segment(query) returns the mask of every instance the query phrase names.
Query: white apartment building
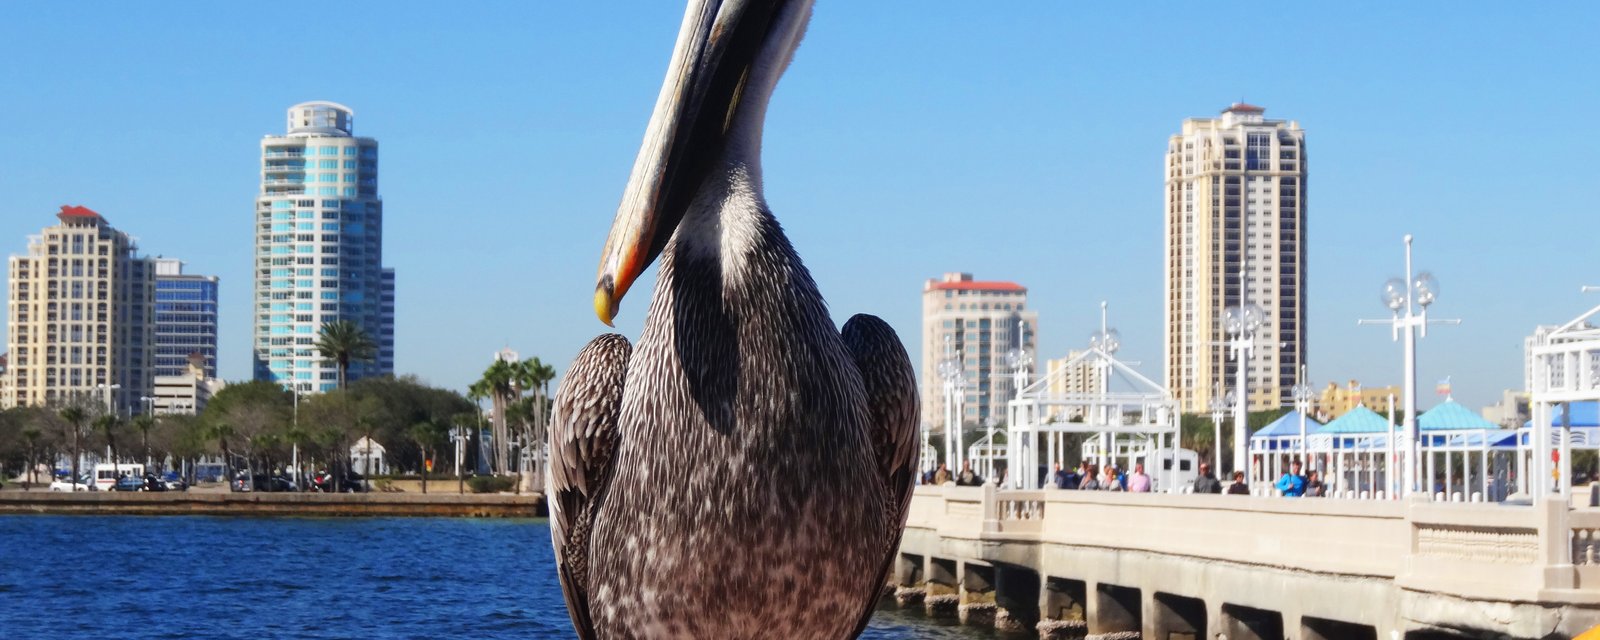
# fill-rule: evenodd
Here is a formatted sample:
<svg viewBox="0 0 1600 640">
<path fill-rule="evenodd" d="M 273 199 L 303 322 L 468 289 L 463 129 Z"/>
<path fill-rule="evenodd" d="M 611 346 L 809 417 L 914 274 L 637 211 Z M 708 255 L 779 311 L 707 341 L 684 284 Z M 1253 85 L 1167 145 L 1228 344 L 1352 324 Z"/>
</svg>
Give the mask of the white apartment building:
<svg viewBox="0 0 1600 640">
<path fill-rule="evenodd" d="M 149 259 L 138 256 L 136 242 L 127 234 L 114 228 L 99 214 L 83 206 L 63 206 L 57 216 L 59 223 L 29 238 L 27 254 L 10 256 L 8 267 L 9 311 L 6 351 L 9 359 L 0 406 L 56 406 L 79 403 L 127 414 L 136 410 L 140 398 L 151 394 L 153 357 L 155 271 Z"/>
<path fill-rule="evenodd" d="M 336 363 L 321 358 L 314 347 L 323 323 L 346 319 L 360 325 L 379 347 L 373 362 L 351 362 L 350 380 L 394 372 L 394 272 L 383 266 L 383 204 L 378 192 L 378 141 L 353 135 L 353 113 L 348 107 L 330 102 L 308 102 L 289 107 L 287 135 L 264 137 L 261 143 L 261 189 L 256 201 L 256 231 L 253 350 L 255 378 L 293 386 L 301 392 L 323 392 L 337 387 Z"/>
<path fill-rule="evenodd" d="M 1265 310 L 1265 325 L 1259 330 L 1248 369 L 1251 410 L 1273 409 L 1288 404 L 1306 348 L 1306 190 L 1307 170 L 1304 132 L 1295 121 L 1267 120 L 1261 107 L 1234 103 L 1217 118 L 1186 118 L 1181 133 L 1170 137 L 1165 168 L 1164 362 L 1166 383 L 1186 413 L 1207 412 L 1217 382 L 1231 389 L 1237 365 L 1229 359 L 1221 317 L 1227 307 L 1248 303 Z"/>
<path fill-rule="evenodd" d="M 991 417 L 1004 421 L 1006 401 L 1015 397 L 1014 368 L 1008 364 L 1007 356 L 1014 351 L 1034 353 L 1038 323 L 1037 312 L 1027 309 L 1027 288 L 1013 282 L 975 281 L 971 273 L 945 273 L 941 279 L 926 281 L 923 293 L 922 370 L 922 422 L 942 428 L 946 425 L 944 381 L 940 374 L 940 362 L 950 360 L 962 371 L 966 383 L 963 407 L 963 423 L 972 426 L 984 426 Z M 1037 365 L 1029 364 L 1030 379 L 1036 379 Z"/>
</svg>

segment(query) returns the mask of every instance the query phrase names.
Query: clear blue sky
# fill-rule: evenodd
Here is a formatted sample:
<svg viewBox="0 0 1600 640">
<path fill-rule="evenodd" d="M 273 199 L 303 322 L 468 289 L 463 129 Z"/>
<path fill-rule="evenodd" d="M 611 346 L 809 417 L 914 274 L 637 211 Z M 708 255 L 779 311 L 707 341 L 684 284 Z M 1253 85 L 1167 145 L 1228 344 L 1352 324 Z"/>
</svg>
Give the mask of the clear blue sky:
<svg viewBox="0 0 1600 640">
<path fill-rule="evenodd" d="M 1314 383 L 1356 378 L 1370 386 L 1399 382 L 1400 351 L 1383 328 L 1355 326 L 1358 317 L 1382 317 L 1380 283 L 1400 270 L 1402 233 L 1417 234 L 1417 262 L 1443 281 L 1436 313 L 1467 321 L 1432 333 L 1422 345 L 1422 385 L 1453 375 L 1458 399 L 1476 408 L 1521 383 L 1521 340 L 1536 324 L 1562 322 L 1600 301 L 1577 288 L 1600 283 L 1593 246 L 1600 223 L 1594 128 L 1600 114 L 1600 6 L 1592 3 L 1375 3 L 1337 8 L 1262 4 L 909 3 L 820 1 L 808 36 L 773 102 L 765 150 L 768 197 L 841 320 L 858 311 L 882 315 L 916 346 L 922 281 L 953 269 L 1025 283 L 1041 316 L 1042 356 L 1056 357 L 1085 343 L 1105 298 L 1129 356 L 1152 378 L 1160 376 L 1162 153 L 1184 117 L 1209 116 L 1241 97 L 1307 129 L 1309 165 L 1310 365 Z M 463 388 L 502 346 L 564 366 L 585 341 L 602 330 L 590 307 L 595 265 L 664 71 L 683 6 L 674 1 L 621 3 L 509 2 L 487 3 L 0 3 L 0 106 L 6 152 L 0 155 L 0 253 L 19 253 L 62 203 L 88 205 L 140 238 L 145 252 L 183 258 L 191 270 L 223 277 L 222 374 L 234 380 L 249 375 L 252 208 L 258 185 L 258 137 L 283 132 L 285 108 L 305 100 L 334 100 L 355 108 L 357 133 L 382 141 L 380 190 L 387 203 L 386 263 L 398 269 L 398 368 L 445 386 Z M 636 337 L 648 298 L 648 284 L 624 301 L 619 328 Z"/>
</svg>

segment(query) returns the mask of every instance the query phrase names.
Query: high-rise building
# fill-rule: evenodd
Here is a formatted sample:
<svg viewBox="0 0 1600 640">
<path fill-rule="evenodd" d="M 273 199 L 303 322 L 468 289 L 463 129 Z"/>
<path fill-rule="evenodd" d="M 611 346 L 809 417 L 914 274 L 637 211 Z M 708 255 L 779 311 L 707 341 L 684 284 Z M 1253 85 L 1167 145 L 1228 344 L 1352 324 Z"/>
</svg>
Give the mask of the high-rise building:
<svg viewBox="0 0 1600 640">
<path fill-rule="evenodd" d="M 136 242 L 126 233 L 115 229 L 99 214 L 83 206 L 63 206 L 57 216 L 59 223 L 29 238 L 27 254 L 10 257 L 8 278 L 11 297 L 7 350 L 10 360 L 0 406 L 58 406 L 75 402 L 125 413 L 138 411 L 139 399 L 152 393 L 155 270 L 148 259 L 138 256 Z"/>
<path fill-rule="evenodd" d="M 183 262 L 175 259 L 157 258 L 153 260 L 156 276 L 155 301 L 155 334 L 154 375 L 160 377 L 174 377 L 190 374 L 193 356 L 200 356 L 200 369 L 206 378 L 216 378 L 218 334 L 218 277 L 185 274 Z"/>
<path fill-rule="evenodd" d="M 1259 306 L 1265 313 L 1246 372 L 1249 379 L 1251 410 L 1273 409 L 1289 403 L 1306 348 L 1306 197 L 1307 165 L 1303 131 L 1296 122 L 1264 119 L 1262 107 L 1234 103 L 1217 118 L 1186 118 L 1181 133 L 1170 137 L 1165 169 L 1165 318 L 1164 358 L 1166 382 L 1185 413 L 1206 413 L 1218 383 L 1233 388 L 1237 365 L 1229 358 L 1222 318 L 1225 309 L 1242 303 Z"/>
<path fill-rule="evenodd" d="M 1100 392 L 1101 382 L 1101 371 L 1096 359 L 1083 357 L 1086 352 L 1074 350 L 1062 358 L 1048 360 L 1046 364 L 1045 385 L 1047 393 L 1053 396 L 1060 396 L 1070 394 L 1091 394 Z M 1069 421 L 1084 418 L 1084 407 L 1049 406 L 1045 415 L 1046 420 Z"/>
<path fill-rule="evenodd" d="M 1006 402 L 1014 397 L 1014 367 L 1008 365 L 1007 355 L 1014 351 L 1031 353 L 1035 350 L 1038 321 L 1037 312 L 1027 309 L 1027 288 L 1013 282 L 975 281 L 970 273 L 945 273 L 942 279 L 926 281 L 923 294 L 922 367 L 922 422 L 942 428 L 946 425 L 944 382 L 940 372 L 940 363 L 948 360 L 961 370 L 966 381 L 963 424 L 984 426 L 991 417 L 1004 421 Z M 1030 374 L 1037 371 L 1036 365 L 1029 364 Z"/>
<path fill-rule="evenodd" d="M 302 392 L 328 391 L 338 386 L 336 363 L 321 358 L 314 347 L 323 324 L 337 320 L 349 320 L 364 329 L 379 348 L 373 361 L 350 363 L 349 379 L 392 374 L 394 354 L 393 316 L 394 274 L 382 261 L 383 206 L 378 191 L 378 141 L 353 135 L 353 111 L 332 102 L 308 102 L 289 107 L 287 135 L 264 137 L 261 143 L 261 187 L 256 206 L 256 233 L 253 349 L 255 378 L 293 385 Z"/>
</svg>

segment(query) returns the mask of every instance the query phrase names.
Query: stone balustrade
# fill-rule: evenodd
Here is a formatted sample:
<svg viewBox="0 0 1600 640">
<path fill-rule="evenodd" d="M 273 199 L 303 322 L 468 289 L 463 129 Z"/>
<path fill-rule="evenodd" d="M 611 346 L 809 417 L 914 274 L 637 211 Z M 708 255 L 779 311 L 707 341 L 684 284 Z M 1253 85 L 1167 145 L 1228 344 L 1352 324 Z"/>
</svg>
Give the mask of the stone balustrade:
<svg viewBox="0 0 1600 640">
<path fill-rule="evenodd" d="M 1198 637 L 1374 637 L 1441 631 L 1486 632 L 1518 637 L 1542 637 L 1552 632 L 1575 634 L 1600 623 L 1600 510 L 1573 510 L 1557 499 L 1523 506 L 1467 502 L 1340 500 L 1217 495 L 1143 494 L 1046 490 L 1018 491 L 984 487 L 917 487 L 894 577 L 900 602 L 1006 629 L 1033 628 L 1050 637 L 1142 631 L 1147 638 L 1186 633 Z"/>
</svg>

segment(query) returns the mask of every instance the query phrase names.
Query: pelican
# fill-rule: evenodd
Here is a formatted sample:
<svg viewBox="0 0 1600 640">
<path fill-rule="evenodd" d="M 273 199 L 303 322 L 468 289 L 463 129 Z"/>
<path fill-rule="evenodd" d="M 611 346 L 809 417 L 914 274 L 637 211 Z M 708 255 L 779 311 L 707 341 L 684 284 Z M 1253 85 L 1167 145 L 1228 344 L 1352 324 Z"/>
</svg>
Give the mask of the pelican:
<svg viewBox="0 0 1600 640">
<path fill-rule="evenodd" d="M 601 257 L 594 302 L 600 320 L 610 326 L 623 297 L 643 270 L 659 258 L 656 287 L 636 346 L 618 334 L 601 335 L 579 351 L 554 401 L 548 484 L 553 545 L 569 614 L 581 638 L 846 638 L 860 634 L 874 608 L 903 528 L 913 483 L 918 406 L 914 373 L 896 332 L 876 316 L 858 315 L 836 330 L 818 288 L 763 199 L 760 145 L 767 104 L 811 17 L 811 0 L 690 0 L 653 114 Z"/>
</svg>

